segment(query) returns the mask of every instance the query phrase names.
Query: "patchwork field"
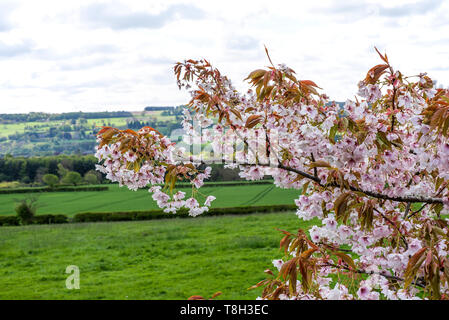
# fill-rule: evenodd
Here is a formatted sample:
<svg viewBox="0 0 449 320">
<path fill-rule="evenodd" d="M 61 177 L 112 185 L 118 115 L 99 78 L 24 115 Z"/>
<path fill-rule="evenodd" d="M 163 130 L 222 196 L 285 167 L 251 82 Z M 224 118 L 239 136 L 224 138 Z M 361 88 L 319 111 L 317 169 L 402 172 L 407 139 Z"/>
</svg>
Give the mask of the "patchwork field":
<svg viewBox="0 0 449 320">
<path fill-rule="evenodd" d="M 38 205 L 37 214 L 65 214 L 69 216 L 82 212 L 110 212 L 158 209 L 157 205 L 145 188 L 135 192 L 129 190 L 125 187 L 120 188 L 117 184 L 109 185 L 110 191 L 94 192 L 60 192 L 42 193 L 38 194 L 34 193 L 31 195 L 38 195 Z M 294 199 L 299 196 L 300 191 L 281 189 L 271 184 L 264 184 L 260 185 L 229 186 L 217 187 L 204 187 L 199 190 L 206 196 L 213 195 L 217 198 L 212 204 L 212 207 L 225 207 L 288 204 L 294 204 Z M 15 201 L 26 198 L 32 194 L 2 194 L 0 197 L 0 215 L 14 215 L 14 211 Z M 183 188 L 179 190 L 186 192 L 186 196 L 190 196 L 191 188 Z"/>
<path fill-rule="evenodd" d="M 108 125 L 118 127 L 126 126 L 127 121 L 134 120 L 147 121 L 152 117 L 157 119 L 157 121 L 175 121 L 175 116 L 162 115 L 162 111 L 154 111 L 152 112 L 147 112 L 142 115 L 142 112 L 137 112 L 133 113 L 133 117 L 114 117 L 108 118 L 86 119 L 86 125 L 90 127 L 94 125 L 99 126 Z M 58 120 L 56 121 L 37 121 L 14 123 L 0 123 L 0 138 L 16 133 L 24 133 L 26 128 L 30 129 L 34 128 L 35 131 L 42 131 L 56 125 L 56 127 L 72 123 L 68 120 Z"/>
<path fill-rule="evenodd" d="M 46 156 L 58 154 L 94 154 L 95 136 L 101 126 L 111 126 L 123 129 L 129 128 L 137 130 L 146 125 L 156 127 L 164 134 L 168 135 L 174 130 L 180 127 L 179 121 L 176 121 L 176 115 L 174 110 L 166 111 L 130 112 L 102 113 L 93 115 L 77 113 L 53 116 L 44 114 L 26 117 L 22 115 L 2 116 L 0 113 L 0 156 L 8 154 L 15 156 Z"/>
<path fill-rule="evenodd" d="M 288 213 L 256 214 L 240 216 L 202 217 L 187 219 L 177 219 L 134 222 L 94 223 L 59 225 L 36 225 L 21 227 L 1 227 L 0 232 L 0 299 L 184 299 L 197 294 L 209 297 L 218 290 L 224 292 L 218 299 L 254 299 L 261 294 L 261 290 L 246 290 L 252 285 L 265 278 L 264 270 L 268 268 L 274 269 L 271 260 L 281 258 L 283 253 L 279 249 L 279 242 L 282 237 L 277 228 L 294 232 L 300 227 L 310 227 L 314 222 L 301 223 L 293 212 Z M 77 265 L 80 270 L 80 290 L 69 290 L 64 286 L 67 276 L 65 272 L 67 265 Z"/>
</svg>

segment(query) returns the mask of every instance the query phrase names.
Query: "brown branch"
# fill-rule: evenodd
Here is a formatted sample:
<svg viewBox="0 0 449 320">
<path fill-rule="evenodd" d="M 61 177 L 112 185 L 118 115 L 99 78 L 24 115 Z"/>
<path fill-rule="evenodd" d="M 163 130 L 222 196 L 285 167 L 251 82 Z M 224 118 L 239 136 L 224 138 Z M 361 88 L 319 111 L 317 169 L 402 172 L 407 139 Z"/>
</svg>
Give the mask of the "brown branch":
<svg viewBox="0 0 449 320">
<path fill-rule="evenodd" d="M 405 281 L 404 279 L 399 277 L 390 275 L 385 272 L 386 271 L 380 272 L 370 271 L 360 270 L 362 269 L 356 270 L 350 269 L 349 267 L 336 265 L 337 264 L 326 263 L 325 266 L 328 266 L 347 270 L 348 271 L 360 274 L 365 274 L 370 275 L 377 274 L 391 280 L 401 281 L 401 282 Z M 424 284 L 414 281 L 411 283 L 421 288 L 425 288 Z"/>
<path fill-rule="evenodd" d="M 406 219 L 410 210 L 411 206 L 411 203 L 407 203 L 407 204 L 403 218 L 404 219 Z"/>
<path fill-rule="evenodd" d="M 280 162 L 276 167 L 268 163 L 239 163 L 235 162 L 235 164 L 245 166 L 252 166 L 269 167 L 282 169 L 291 172 L 298 174 L 314 182 L 320 186 L 324 188 L 330 187 L 333 188 L 341 188 L 355 192 L 363 193 L 364 195 L 375 198 L 384 200 L 388 200 L 398 202 L 412 203 L 416 203 L 420 202 L 423 203 L 434 204 L 443 203 L 443 200 L 440 198 L 424 197 L 400 196 L 394 197 L 383 194 L 361 189 L 353 186 L 349 186 L 341 185 L 335 182 L 331 183 L 323 184 L 320 179 L 309 173 L 293 168 L 284 165 Z"/>
<path fill-rule="evenodd" d="M 394 86 L 393 90 L 392 105 L 393 114 L 392 115 L 391 132 L 395 131 L 394 130 L 395 120 L 395 116 L 394 112 L 395 108 L 395 98 L 397 90 Z M 392 69 L 391 72 L 393 72 Z"/>
<path fill-rule="evenodd" d="M 408 250 L 408 243 L 405 237 L 400 230 L 397 225 L 393 222 L 387 217 L 385 215 L 375 208 L 374 207 L 374 211 L 376 211 L 378 213 L 397 230 L 398 233 L 400 234 L 401 238 L 405 245 L 405 249 Z M 410 205 L 410 203 L 407 204 Z"/>
<path fill-rule="evenodd" d="M 389 200 L 397 202 L 403 202 L 410 203 L 421 202 L 433 204 L 434 203 L 443 203 L 442 198 L 420 197 L 404 196 L 400 196 L 394 197 L 383 194 L 361 189 L 353 186 L 342 186 L 335 182 L 326 184 L 322 184 L 319 178 L 317 178 L 312 175 L 302 171 L 289 167 L 285 166 L 281 163 L 276 167 L 278 168 L 297 173 L 298 174 L 315 182 L 322 187 L 342 188 L 356 192 L 359 192 L 371 197 L 385 200 Z"/>
<path fill-rule="evenodd" d="M 317 179 L 318 178 L 317 167 L 312 168 L 314 169 L 314 175 Z M 315 161 L 315 159 L 313 153 L 311 153 L 311 158 L 314 163 Z"/>
<path fill-rule="evenodd" d="M 421 206 L 421 208 L 411 213 L 407 218 L 411 218 L 412 217 L 424 209 L 428 203 L 425 203 L 425 204 Z M 445 183 L 445 185 L 441 187 L 439 191 L 437 192 L 436 196 L 440 195 L 441 193 L 447 185 L 449 183 Z"/>
<path fill-rule="evenodd" d="M 425 204 L 421 206 L 421 208 L 411 213 L 407 218 L 408 219 L 412 217 L 424 209 L 428 203 L 425 203 Z"/>
<path fill-rule="evenodd" d="M 321 242 L 317 244 L 322 245 L 333 251 L 340 251 L 352 253 L 353 251 L 349 249 L 346 249 L 332 246 L 328 244 Z"/>
</svg>

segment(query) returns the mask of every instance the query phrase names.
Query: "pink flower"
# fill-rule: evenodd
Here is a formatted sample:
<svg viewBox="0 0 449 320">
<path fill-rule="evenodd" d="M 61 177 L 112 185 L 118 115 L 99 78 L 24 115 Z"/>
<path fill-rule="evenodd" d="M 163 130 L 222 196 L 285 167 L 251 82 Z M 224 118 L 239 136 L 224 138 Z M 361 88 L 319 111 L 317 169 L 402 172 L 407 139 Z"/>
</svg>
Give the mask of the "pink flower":
<svg viewBox="0 0 449 320">
<path fill-rule="evenodd" d="M 441 152 L 443 156 L 449 157 L 449 143 L 445 143 L 441 145 Z"/>
<path fill-rule="evenodd" d="M 176 201 L 183 199 L 184 199 L 185 195 L 185 192 L 181 191 L 179 191 L 173 196 L 174 200 L 178 200 Z"/>
<path fill-rule="evenodd" d="M 194 216 L 194 217 L 199 215 L 205 212 L 206 211 L 208 211 L 208 207 L 192 207 L 191 209 L 190 207 L 189 214 L 190 216 Z M 187 208 L 187 205 L 186 206 Z"/>
<path fill-rule="evenodd" d="M 329 214 L 327 218 L 323 219 L 322 221 L 326 226 L 328 228 L 332 230 L 336 230 L 337 228 L 337 223 L 335 219 L 333 214 Z"/>
<path fill-rule="evenodd" d="M 216 197 L 211 195 L 207 197 L 205 201 L 205 205 L 204 203 L 205 206 L 210 206 L 212 201 L 213 201 L 217 198 Z"/>
<path fill-rule="evenodd" d="M 390 229 L 386 226 L 381 226 L 374 229 L 373 232 L 374 237 L 379 238 L 387 237 L 387 236 L 391 234 L 391 233 Z"/>
<path fill-rule="evenodd" d="M 137 156 L 134 152 L 130 151 L 129 151 L 124 155 L 126 160 L 130 162 L 133 162 L 137 160 Z"/>
<path fill-rule="evenodd" d="M 199 207 L 199 205 L 198 201 L 194 198 L 190 198 L 185 201 L 185 207 L 191 209 Z"/>
<path fill-rule="evenodd" d="M 409 107 L 409 106 L 412 101 L 412 99 L 409 93 L 407 91 L 406 93 L 399 96 L 398 99 L 398 106 L 400 107 L 402 106 Z"/>
<path fill-rule="evenodd" d="M 371 296 L 371 288 L 368 287 L 364 285 L 361 285 L 359 288 L 359 290 L 357 292 L 358 297 L 362 300 L 369 300 Z"/>
</svg>

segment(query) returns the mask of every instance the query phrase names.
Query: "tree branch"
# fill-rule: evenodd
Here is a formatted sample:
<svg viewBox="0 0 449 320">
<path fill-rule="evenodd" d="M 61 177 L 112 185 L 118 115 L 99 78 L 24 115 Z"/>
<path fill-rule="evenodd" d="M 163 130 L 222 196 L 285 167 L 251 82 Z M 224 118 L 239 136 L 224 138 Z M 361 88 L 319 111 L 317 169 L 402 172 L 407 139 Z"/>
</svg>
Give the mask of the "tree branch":
<svg viewBox="0 0 449 320">
<path fill-rule="evenodd" d="M 360 274 L 364 274 L 371 275 L 376 274 L 384 277 L 391 280 L 401 281 L 401 282 L 405 281 L 404 279 L 399 277 L 390 275 L 388 274 L 384 271 L 383 272 L 367 271 L 359 269 L 360 270 L 354 270 L 349 268 L 345 266 L 340 266 L 335 264 L 327 263 L 326 262 L 325 266 L 328 266 L 347 270 L 348 271 Z M 425 285 L 422 284 L 415 281 L 411 283 L 421 288 L 425 288 Z"/>
<path fill-rule="evenodd" d="M 374 210 L 378 213 L 397 230 L 398 233 L 400 234 L 401 238 L 405 245 L 405 249 L 408 250 L 408 243 L 405 237 L 395 223 L 391 221 L 391 220 L 378 210 L 375 207 Z M 410 204 L 411 203 L 408 203 L 408 209 Z"/>
<path fill-rule="evenodd" d="M 318 178 L 317 167 L 312 168 L 314 169 L 314 175 L 317 179 Z M 313 153 L 311 153 L 311 158 L 314 163 L 315 161 L 315 159 Z"/>
<path fill-rule="evenodd" d="M 313 181 L 320 186 L 324 188 L 328 187 L 335 188 L 341 188 L 352 191 L 362 193 L 366 195 L 374 198 L 393 201 L 398 202 L 413 203 L 417 203 L 417 202 L 433 204 L 443 203 L 441 198 L 424 197 L 406 196 L 390 196 L 380 193 L 373 192 L 368 190 L 364 190 L 353 186 L 347 186 L 341 185 L 335 182 L 326 184 L 321 183 L 321 180 L 313 175 L 310 174 L 297 169 L 286 166 L 280 163 L 276 166 L 261 163 L 257 164 L 243 163 L 236 163 L 240 165 L 257 166 L 261 166 L 277 168 L 296 173 L 308 179 Z"/>
</svg>

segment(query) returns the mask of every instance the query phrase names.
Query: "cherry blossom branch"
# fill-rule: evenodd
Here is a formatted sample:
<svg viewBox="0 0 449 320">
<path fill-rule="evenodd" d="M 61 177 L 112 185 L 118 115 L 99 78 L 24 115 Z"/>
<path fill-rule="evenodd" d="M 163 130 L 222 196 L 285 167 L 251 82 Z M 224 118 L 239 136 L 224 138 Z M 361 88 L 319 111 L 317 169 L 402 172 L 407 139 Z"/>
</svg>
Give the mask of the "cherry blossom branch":
<svg viewBox="0 0 449 320">
<path fill-rule="evenodd" d="M 332 187 L 348 189 L 355 192 L 359 192 L 364 194 L 375 198 L 394 201 L 399 202 L 413 203 L 417 202 L 432 203 L 430 204 L 437 203 L 443 203 L 443 200 L 441 198 L 421 197 L 398 196 L 394 197 L 383 194 L 361 189 L 353 186 L 346 187 L 334 182 L 329 184 L 322 184 L 319 178 L 313 176 L 307 173 L 290 167 L 284 166 L 281 162 L 278 166 L 278 168 L 286 170 L 292 172 L 294 172 L 304 177 L 314 181 L 322 187 Z"/>
<path fill-rule="evenodd" d="M 319 242 L 321 243 L 318 243 L 318 245 L 322 245 L 332 250 L 342 251 L 344 252 L 353 253 L 353 251 L 349 249 L 347 249 L 336 247 L 333 246 L 323 242 Z"/>
<path fill-rule="evenodd" d="M 377 272 L 373 271 L 366 271 L 361 269 L 355 270 L 348 268 L 350 267 L 335 265 L 337 264 L 327 263 L 323 266 L 328 266 L 346 270 L 352 272 L 360 274 L 364 274 L 371 275 L 376 274 L 384 277 L 388 279 L 393 280 L 404 282 L 405 281 L 404 279 L 397 276 L 390 275 L 386 273 L 386 271 Z M 416 281 L 414 281 L 411 283 L 421 288 L 425 288 L 425 285 Z"/>
<path fill-rule="evenodd" d="M 319 178 L 306 172 L 293 168 L 286 166 L 281 163 L 278 164 L 278 166 L 273 166 L 270 164 L 264 164 L 236 163 L 240 165 L 253 166 L 259 166 L 272 167 L 282 169 L 287 171 L 296 173 L 308 179 L 313 181 L 323 188 L 329 187 L 336 188 L 341 188 L 355 192 L 358 192 L 374 198 L 393 201 L 397 202 L 414 203 L 419 203 L 417 202 L 432 204 L 443 204 L 443 200 L 440 198 L 424 197 L 402 196 L 390 196 L 380 193 L 373 192 L 368 190 L 364 190 L 353 186 L 347 186 L 341 185 L 335 182 L 331 183 L 323 184 Z"/>
<path fill-rule="evenodd" d="M 425 208 L 428 204 L 429 203 L 425 203 L 425 204 L 421 206 L 421 208 L 411 213 L 407 218 L 410 218 L 414 216 Z M 442 192 L 447 185 L 447 182 L 446 184 L 442 186 L 436 195 L 437 197 Z"/>
<path fill-rule="evenodd" d="M 393 113 L 392 115 L 391 132 L 395 131 L 394 130 L 395 120 L 395 116 L 394 112 L 395 108 L 395 101 L 397 89 L 396 88 L 393 83 L 393 89 L 392 106 Z M 392 69 L 391 72 L 393 72 Z"/>
<path fill-rule="evenodd" d="M 314 169 L 314 175 L 317 179 L 318 178 L 317 167 L 312 168 Z M 311 156 L 312 162 L 315 162 L 315 159 L 313 153 L 311 153 Z"/>
<path fill-rule="evenodd" d="M 410 210 L 411 206 L 411 203 L 407 203 L 407 204 L 403 218 L 404 219 L 406 219 Z"/>
<path fill-rule="evenodd" d="M 426 207 L 428 203 L 425 203 L 425 204 L 421 206 L 421 208 L 413 212 L 407 217 L 408 219 L 414 216 L 421 211 Z"/>
<path fill-rule="evenodd" d="M 375 211 L 381 215 L 382 217 L 383 218 L 395 228 L 400 235 L 402 240 L 403 241 L 405 245 L 405 249 L 408 250 L 408 243 L 405 237 L 395 223 L 393 222 L 381 212 L 375 208 L 374 207 L 374 211 Z M 409 202 L 408 206 L 410 204 Z"/>
</svg>

